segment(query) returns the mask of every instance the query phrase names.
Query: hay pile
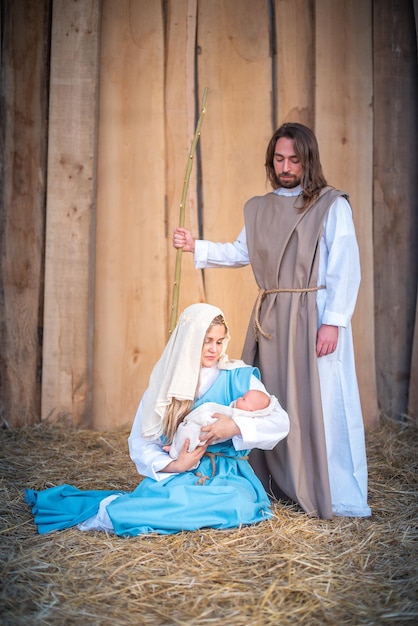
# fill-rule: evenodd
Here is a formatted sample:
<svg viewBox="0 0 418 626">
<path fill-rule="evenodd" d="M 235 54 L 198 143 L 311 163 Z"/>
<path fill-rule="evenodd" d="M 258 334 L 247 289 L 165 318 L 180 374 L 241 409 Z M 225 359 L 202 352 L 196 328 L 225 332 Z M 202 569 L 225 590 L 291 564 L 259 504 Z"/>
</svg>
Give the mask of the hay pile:
<svg viewBox="0 0 418 626">
<path fill-rule="evenodd" d="M 310 519 L 295 509 L 275 503 L 273 520 L 255 526 L 226 531 L 207 530 L 170 536 L 153 536 L 125 539 L 99 532 L 82 533 L 74 529 L 41 536 L 35 530 L 29 508 L 23 501 L 24 487 L 39 489 L 66 482 L 83 489 L 132 489 L 138 481 L 136 471 L 127 454 L 127 432 L 103 433 L 76 430 L 65 424 L 43 424 L 22 429 L 1 431 L 1 505 L 0 550 L 2 590 L 0 597 L 0 621 L 1 625 L 84 626 L 167 626 L 206 625 L 249 626 L 418 624 L 417 520 L 418 506 L 416 495 L 417 459 L 417 427 L 410 423 L 395 423 L 386 419 L 379 430 L 368 435 L 371 519 L 338 518 L 332 521 Z"/>
</svg>

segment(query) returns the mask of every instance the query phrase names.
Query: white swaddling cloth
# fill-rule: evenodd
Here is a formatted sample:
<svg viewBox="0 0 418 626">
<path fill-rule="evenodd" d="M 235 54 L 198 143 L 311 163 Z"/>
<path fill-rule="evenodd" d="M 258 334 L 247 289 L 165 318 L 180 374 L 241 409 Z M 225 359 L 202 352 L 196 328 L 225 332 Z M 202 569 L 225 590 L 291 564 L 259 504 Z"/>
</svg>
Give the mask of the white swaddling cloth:
<svg viewBox="0 0 418 626">
<path fill-rule="evenodd" d="M 235 401 L 228 406 L 213 402 L 206 402 L 191 411 L 178 426 L 171 445 L 169 453 L 171 458 L 177 459 L 187 439 L 191 440 L 187 451 L 192 452 L 197 446 L 205 444 L 200 439 L 201 427 L 216 423 L 216 418 L 211 417 L 215 413 L 220 413 L 231 417 L 238 416 L 242 416 L 254 418 L 269 415 L 278 401 L 274 396 L 271 396 L 268 406 L 264 408 L 250 411 L 245 411 L 235 407 Z M 191 469 L 196 469 L 197 465 Z"/>
</svg>

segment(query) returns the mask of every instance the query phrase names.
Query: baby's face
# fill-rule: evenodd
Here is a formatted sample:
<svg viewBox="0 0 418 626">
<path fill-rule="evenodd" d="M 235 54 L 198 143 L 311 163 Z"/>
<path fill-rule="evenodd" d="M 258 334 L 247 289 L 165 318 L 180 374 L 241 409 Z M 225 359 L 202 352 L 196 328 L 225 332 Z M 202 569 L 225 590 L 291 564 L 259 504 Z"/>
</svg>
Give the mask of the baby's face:
<svg viewBox="0 0 418 626">
<path fill-rule="evenodd" d="M 236 403 L 236 407 L 241 410 L 252 411 L 256 410 L 260 410 L 264 408 L 269 405 L 269 400 L 268 396 L 264 393 L 260 391 L 258 392 L 254 390 L 245 393 L 242 397 L 237 399 Z"/>
</svg>

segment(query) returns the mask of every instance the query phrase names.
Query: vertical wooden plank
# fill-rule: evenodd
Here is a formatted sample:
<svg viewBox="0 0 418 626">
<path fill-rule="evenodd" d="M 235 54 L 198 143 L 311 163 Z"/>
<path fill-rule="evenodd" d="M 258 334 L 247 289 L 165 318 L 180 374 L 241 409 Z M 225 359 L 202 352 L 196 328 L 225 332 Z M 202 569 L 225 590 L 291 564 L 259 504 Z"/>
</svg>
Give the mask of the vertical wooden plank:
<svg viewBox="0 0 418 626">
<path fill-rule="evenodd" d="M 166 51 L 165 96 L 164 100 L 166 124 L 165 128 L 166 144 L 166 184 L 168 219 L 168 284 L 172 290 L 176 255 L 172 245 L 172 231 L 179 223 L 180 206 L 189 152 L 195 131 L 196 81 L 195 61 L 196 51 L 197 0 L 179 0 L 167 4 L 166 27 Z M 182 261 L 179 306 L 179 313 L 188 305 L 194 302 L 204 301 L 204 291 L 201 272 L 194 269 L 193 256 L 189 254 L 182 254 Z M 186 210 L 185 226 L 197 235 L 199 231 L 197 209 L 197 155 L 196 153 L 190 179 Z M 205 133 L 205 122 L 201 132 Z"/>
<path fill-rule="evenodd" d="M 314 0 L 275 0 L 276 50 L 277 115 L 277 127 L 286 122 L 300 122 L 313 129 L 314 123 L 314 98 L 315 82 L 314 64 L 315 60 L 314 47 Z"/>
<path fill-rule="evenodd" d="M 104 429 L 132 422 L 138 402 L 148 383 L 149 374 L 166 341 L 168 325 L 167 308 L 167 249 L 165 215 L 164 64 L 162 3 L 149 0 L 138 2 L 104 0 L 102 7 L 102 24 L 97 219 L 93 422 L 95 427 Z"/>
<path fill-rule="evenodd" d="M 52 415 L 68 414 L 77 423 L 88 424 L 91 416 L 92 356 L 92 309 L 94 249 L 95 171 L 98 66 L 99 0 L 53 0 L 52 27 L 48 165 L 47 210 L 45 264 L 45 295 L 42 394 L 42 418 Z"/>
<path fill-rule="evenodd" d="M 199 61 L 198 65 L 199 85 L 209 87 L 207 120 L 201 138 L 202 154 L 202 179 L 204 238 L 219 241 L 234 241 L 244 224 L 243 207 L 246 200 L 255 195 L 265 193 L 267 189 L 264 165 L 266 147 L 272 133 L 271 96 L 272 89 L 268 6 L 264 0 L 244 0 L 238 3 L 231 0 L 199 2 L 198 26 Z M 242 269 L 205 270 L 205 284 L 207 301 L 222 308 L 231 326 L 232 337 L 228 353 L 236 358 L 240 355 L 250 315 L 256 297 L 256 288 L 251 269 L 247 267 Z"/>
<path fill-rule="evenodd" d="M 409 384 L 408 407 L 408 415 L 418 421 L 418 386 L 415 381 L 418 381 L 418 293 L 417 298 L 415 317 L 415 321 L 413 339 L 410 378 Z M 414 0 L 415 33 L 416 34 L 417 52 L 418 55 L 418 0 Z"/>
<path fill-rule="evenodd" d="M 1 174 L 0 229 L 0 418 L 2 426 L 16 427 L 38 421 L 40 417 L 40 374 L 41 352 L 40 347 L 42 318 L 44 225 L 46 168 L 46 136 L 50 3 L 43 0 L 2 1 L 1 58 L 1 138 L 0 161 Z"/>
<path fill-rule="evenodd" d="M 372 228 L 373 206 L 372 202 L 373 154 L 372 79 L 371 0 L 349 0 L 345 2 L 336 2 L 332 0 L 316 0 L 316 117 L 315 128 L 319 143 L 321 157 L 326 177 L 331 185 L 349 192 L 360 250 L 362 269 L 362 280 L 353 325 L 357 371 L 365 425 L 372 426 L 377 423 L 377 408 L 375 362 L 373 278 L 373 235 Z"/>
<path fill-rule="evenodd" d="M 407 412 L 408 416 L 416 421 L 418 420 L 418 387 L 417 383 L 418 379 L 418 298 L 415 315 L 415 322 L 412 343 L 412 349 L 411 366 L 409 383 L 408 406 Z"/>
<path fill-rule="evenodd" d="M 375 207 L 374 216 L 376 316 L 376 353 L 379 399 L 382 410 L 394 416 L 402 416 L 408 411 L 408 392 L 410 386 L 416 388 L 418 379 L 410 379 L 417 293 L 418 259 L 417 249 L 418 231 L 417 199 L 418 195 L 418 154 L 417 150 L 418 120 L 417 49 L 413 7 L 410 0 L 380 0 L 373 5 L 375 16 L 373 32 L 374 62 L 375 159 L 374 186 Z"/>
</svg>

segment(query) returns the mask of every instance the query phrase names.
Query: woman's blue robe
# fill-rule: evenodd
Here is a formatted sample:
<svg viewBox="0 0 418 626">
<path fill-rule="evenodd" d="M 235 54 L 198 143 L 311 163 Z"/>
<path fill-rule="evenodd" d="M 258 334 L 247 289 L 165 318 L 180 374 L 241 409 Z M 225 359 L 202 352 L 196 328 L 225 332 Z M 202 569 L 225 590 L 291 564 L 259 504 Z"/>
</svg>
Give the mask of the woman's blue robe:
<svg viewBox="0 0 418 626">
<path fill-rule="evenodd" d="M 191 531 L 207 527 L 222 529 L 260 522 L 271 517 L 269 498 L 248 461 L 249 450 L 236 451 L 231 440 L 209 446 L 197 469 L 170 476 L 160 481 L 145 477 L 133 492 L 122 494 L 108 504 L 107 510 L 116 534 L 122 536 L 132 536 L 155 533 L 170 534 L 187 530 Z M 77 525 L 96 514 L 101 500 L 111 495 L 122 492 L 99 490 L 83 491 L 65 484 L 42 491 L 26 490 L 26 502 L 30 504 L 40 534 Z M 228 405 L 249 390 L 251 374 L 259 375 L 258 370 L 250 366 L 228 370 L 222 370 L 212 387 L 196 402 L 195 406 L 210 401 Z"/>
</svg>

